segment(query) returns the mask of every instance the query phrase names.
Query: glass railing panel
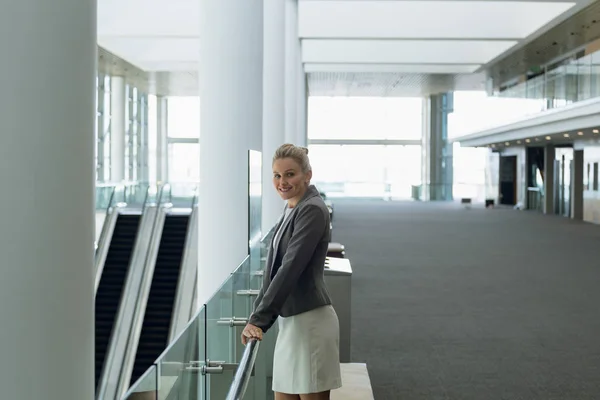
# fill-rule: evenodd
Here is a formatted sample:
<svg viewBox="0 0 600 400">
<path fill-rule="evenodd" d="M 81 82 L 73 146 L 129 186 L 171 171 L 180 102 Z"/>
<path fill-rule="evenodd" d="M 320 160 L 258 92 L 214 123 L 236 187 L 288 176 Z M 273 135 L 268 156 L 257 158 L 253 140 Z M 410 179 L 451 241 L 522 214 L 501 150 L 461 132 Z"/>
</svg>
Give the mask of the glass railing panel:
<svg viewBox="0 0 600 400">
<path fill-rule="evenodd" d="M 205 338 L 206 309 L 203 307 L 182 333 L 159 358 L 156 364 L 159 368 L 158 379 L 158 391 L 156 400 L 180 399 L 193 400 L 206 400 L 206 375 L 202 371 L 206 365 Z"/>
<path fill-rule="evenodd" d="M 165 191 L 165 202 L 171 203 L 173 208 L 190 208 L 197 199 L 198 182 L 174 182 L 173 183 L 169 183 L 168 190 Z"/>
<path fill-rule="evenodd" d="M 241 321 L 247 319 L 251 313 L 254 300 L 256 297 L 256 292 L 250 289 L 250 281 L 252 269 L 251 266 L 251 258 L 247 257 L 244 261 L 232 274 L 232 287 L 234 295 L 233 302 L 233 316 Z M 235 363 L 240 364 L 245 348 L 241 342 L 241 334 L 245 324 L 241 322 L 233 328 L 233 346 L 235 354 Z M 266 377 L 262 373 L 257 377 L 255 373 L 250 379 L 244 399 L 251 400 L 255 398 L 254 395 L 255 386 L 259 384 L 265 384 Z M 259 397 L 260 400 L 265 397 Z"/>
<path fill-rule="evenodd" d="M 96 210 L 107 210 L 110 204 L 113 193 L 115 189 L 115 185 L 101 184 L 97 184 L 95 192 L 95 206 Z"/>
<path fill-rule="evenodd" d="M 151 185 L 147 183 L 137 183 L 135 184 L 128 184 L 124 186 L 124 202 L 127 203 L 128 207 L 142 207 L 147 200 L 149 196 L 157 191 L 156 185 Z"/>
<path fill-rule="evenodd" d="M 237 357 L 236 356 L 234 342 L 237 338 L 235 326 L 237 322 L 234 317 L 246 318 L 246 316 L 235 316 L 233 312 L 234 292 L 233 288 L 234 278 L 232 273 L 210 300 L 206 303 L 206 358 L 212 362 L 219 364 L 224 367 L 217 373 L 211 373 L 207 375 L 207 396 L 211 399 L 225 399 L 232 381 Z"/>
<path fill-rule="evenodd" d="M 145 372 L 142 376 L 131 388 L 123 398 L 125 400 L 140 400 L 157 399 L 158 387 L 158 378 L 157 374 L 158 370 L 155 365 L 154 365 Z"/>
</svg>

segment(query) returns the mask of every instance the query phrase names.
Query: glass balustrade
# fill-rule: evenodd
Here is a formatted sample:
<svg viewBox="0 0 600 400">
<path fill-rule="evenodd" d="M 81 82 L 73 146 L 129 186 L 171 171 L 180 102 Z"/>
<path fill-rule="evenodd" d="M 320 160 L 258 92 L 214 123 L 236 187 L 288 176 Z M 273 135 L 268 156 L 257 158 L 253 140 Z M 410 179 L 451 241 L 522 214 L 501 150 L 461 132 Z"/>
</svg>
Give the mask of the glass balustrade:
<svg viewBox="0 0 600 400">
<path fill-rule="evenodd" d="M 127 400 L 141 400 L 150 399 L 165 400 L 173 398 L 192 400 L 226 399 L 235 374 L 245 349 L 240 340 L 242 331 L 252 310 L 257 290 L 251 267 L 250 257 L 246 257 L 200 310 L 183 331 L 169 346 L 146 373 L 133 385 L 123 398 Z M 271 353 L 258 358 L 253 367 L 254 371 L 250 379 L 244 400 L 263 400 L 268 387 L 266 367 Z M 263 250 L 268 239 L 264 238 L 259 244 Z"/>
</svg>

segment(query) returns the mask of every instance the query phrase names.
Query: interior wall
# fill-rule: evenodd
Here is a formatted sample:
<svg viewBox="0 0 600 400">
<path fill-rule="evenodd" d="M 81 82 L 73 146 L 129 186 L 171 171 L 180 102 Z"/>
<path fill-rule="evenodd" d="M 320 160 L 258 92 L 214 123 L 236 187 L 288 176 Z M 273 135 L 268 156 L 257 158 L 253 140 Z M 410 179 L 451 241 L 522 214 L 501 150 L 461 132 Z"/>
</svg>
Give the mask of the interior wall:
<svg viewBox="0 0 600 400">
<path fill-rule="evenodd" d="M 583 190 L 584 188 L 583 203 L 583 219 L 588 222 L 600 224 L 600 189 L 598 186 L 600 183 L 600 176 L 594 176 L 595 169 L 594 164 L 598 163 L 598 169 L 600 169 L 600 144 L 595 144 L 593 145 L 586 145 L 584 148 L 584 164 L 583 169 L 584 181 Z M 594 186 L 594 182 L 598 182 L 595 188 Z"/>
</svg>

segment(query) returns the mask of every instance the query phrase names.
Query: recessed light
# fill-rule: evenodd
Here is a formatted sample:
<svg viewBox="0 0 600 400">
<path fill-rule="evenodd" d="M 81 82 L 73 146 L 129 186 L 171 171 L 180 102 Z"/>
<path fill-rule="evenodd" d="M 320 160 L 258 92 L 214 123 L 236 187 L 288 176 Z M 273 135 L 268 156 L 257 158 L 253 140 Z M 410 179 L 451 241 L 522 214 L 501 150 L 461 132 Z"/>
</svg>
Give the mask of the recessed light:
<svg viewBox="0 0 600 400">
<path fill-rule="evenodd" d="M 540 138 L 535 138 L 535 141 L 540 141 Z"/>
<path fill-rule="evenodd" d="M 517 144 L 521 144 L 522 142 L 523 141 L 519 140 L 518 139 Z"/>
<path fill-rule="evenodd" d="M 569 136 L 569 135 L 570 134 L 566 133 L 562 135 L 566 138 L 570 137 Z"/>
<path fill-rule="evenodd" d="M 531 141 L 531 139 L 526 139 L 526 143 L 530 143 Z"/>
<path fill-rule="evenodd" d="M 550 136 L 546 136 L 545 139 L 549 141 L 550 139 L 551 141 L 551 137 Z"/>
<path fill-rule="evenodd" d="M 494 148 L 497 146 L 494 144 L 492 144 L 491 147 Z"/>
<path fill-rule="evenodd" d="M 597 133 L 595 134 L 599 133 L 599 130 L 598 129 L 593 129 L 593 133 Z"/>
<path fill-rule="evenodd" d="M 510 145 L 510 142 L 505 142 L 505 145 L 508 146 Z"/>
<path fill-rule="evenodd" d="M 580 136 L 583 136 L 584 133 L 581 131 L 580 130 L 577 134 Z"/>
</svg>

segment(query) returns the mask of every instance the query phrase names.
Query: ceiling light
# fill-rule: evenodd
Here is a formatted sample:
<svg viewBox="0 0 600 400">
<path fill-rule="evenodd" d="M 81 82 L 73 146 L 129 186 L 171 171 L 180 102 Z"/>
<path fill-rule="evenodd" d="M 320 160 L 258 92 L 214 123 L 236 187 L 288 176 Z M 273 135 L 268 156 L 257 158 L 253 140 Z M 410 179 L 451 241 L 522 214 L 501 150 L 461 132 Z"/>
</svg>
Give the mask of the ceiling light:
<svg viewBox="0 0 600 400">
<path fill-rule="evenodd" d="M 581 131 L 580 130 L 577 134 L 580 136 L 583 136 L 584 133 Z"/>
<path fill-rule="evenodd" d="M 540 141 L 540 138 L 535 138 L 535 141 Z"/>
<path fill-rule="evenodd" d="M 595 134 L 599 133 L 599 130 L 598 129 L 593 129 L 593 133 L 597 133 Z"/>
<path fill-rule="evenodd" d="M 522 143 L 520 139 L 519 141 L 518 139 L 517 144 L 521 144 Z"/>
<path fill-rule="evenodd" d="M 526 139 L 526 143 L 530 143 L 531 141 L 531 139 Z"/>
<path fill-rule="evenodd" d="M 505 145 L 508 146 L 510 145 L 510 142 L 505 142 Z"/>
<path fill-rule="evenodd" d="M 545 139 L 547 140 L 551 140 L 551 137 L 550 136 L 546 136 Z"/>
<path fill-rule="evenodd" d="M 570 134 L 566 133 L 562 135 L 566 138 L 570 137 L 569 136 L 569 135 Z"/>
</svg>

